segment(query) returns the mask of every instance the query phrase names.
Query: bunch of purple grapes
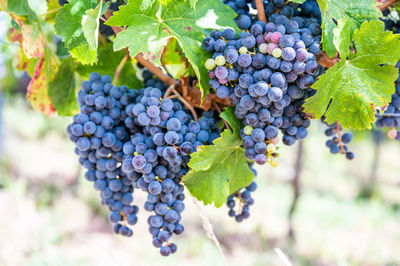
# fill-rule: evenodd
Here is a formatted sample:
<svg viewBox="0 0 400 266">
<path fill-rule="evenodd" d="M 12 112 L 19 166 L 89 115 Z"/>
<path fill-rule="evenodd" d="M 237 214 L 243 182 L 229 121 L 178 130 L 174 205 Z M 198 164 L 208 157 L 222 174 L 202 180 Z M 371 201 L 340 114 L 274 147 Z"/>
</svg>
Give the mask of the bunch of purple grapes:
<svg viewBox="0 0 400 266">
<path fill-rule="evenodd" d="M 342 131 L 343 129 L 341 125 L 336 122 L 330 125 L 329 125 L 324 122 L 324 117 L 320 120 L 329 127 L 324 132 L 327 137 L 332 137 L 328 140 L 327 140 L 325 144 L 332 154 L 345 154 L 346 158 L 350 160 L 354 159 L 354 155 L 355 156 L 353 152 L 348 150 L 347 144 L 348 144 L 353 140 L 353 136 L 352 133 L 348 132 L 344 133 Z"/>
<path fill-rule="evenodd" d="M 137 90 L 130 90 L 125 87 L 116 87 L 111 84 L 111 78 L 94 73 L 90 74 L 89 81 L 84 81 L 78 95 L 80 113 L 74 117 L 74 121 L 67 129 L 71 139 L 76 145 L 76 152 L 80 157 L 79 161 L 87 170 L 85 177 L 94 183 L 95 189 L 100 191 L 102 203 L 110 208 L 109 221 L 114 224 L 113 229 L 115 233 L 130 237 L 133 233 L 130 226 L 137 223 L 137 206 L 132 205 L 134 188 L 138 188 L 149 193 L 143 209 L 153 213 L 148 219 L 150 233 L 153 237 L 153 245 L 160 249 L 160 253 L 165 256 L 176 252 L 177 246 L 169 241 L 173 234 L 181 234 L 185 228 L 180 224 L 181 214 L 185 207 L 182 181 L 182 176 L 187 173 L 190 156 L 199 146 L 212 143 L 220 134 L 214 112 L 204 112 L 198 122 L 193 121 L 193 116 L 175 99 L 163 99 L 167 87 L 145 69 L 142 74 L 146 85 L 155 86 Z"/>
<path fill-rule="evenodd" d="M 75 153 L 79 156 L 79 161 L 87 170 L 85 174 L 86 179 L 94 183 L 94 188 L 100 192 L 101 199 L 101 203 L 110 209 L 109 221 L 115 224 L 114 229 L 115 232 L 124 236 L 131 236 L 133 232 L 129 226 L 136 224 L 138 208 L 132 204 L 133 200 L 132 193 L 134 189 L 131 179 L 121 169 L 121 163 L 124 155 L 122 150 L 124 142 L 128 141 L 130 137 L 129 132 L 125 127 L 124 121 L 127 116 L 124 110 L 131 100 L 136 97 L 137 91 L 133 90 L 129 90 L 125 87 L 116 87 L 111 84 L 112 79 L 108 76 L 101 76 L 97 73 L 91 73 L 88 81 L 83 82 L 80 90 L 78 94 L 78 101 L 80 108 L 80 113 L 74 116 L 72 124 L 68 126 L 67 130 L 71 139 L 76 145 Z"/>
<path fill-rule="evenodd" d="M 254 160 L 259 164 L 264 164 L 271 161 L 267 148 L 268 143 L 278 137 L 279 129 L 283 134 L 282 142 L 287 145 L 293 145 L 296 141 L 306 138 L 310 120 L 303 111 L 302 105 L 305 99 L 316 93 L 310 87 L 318 76 L 323 73 L 323 68 L 316 62 L 316 55 L 320 54 L 321 29 L 315 18 L 289 17 L 273 13 L 268 19 L 268 24 L 258 21 L 252 23 L 250 17 L 246 15 L 240 15 L 236 21 L 240 29 L 250 30 L 241 33 L 236 38 L 233 29 L 227 29 L 222 32 L 218 31 L 211 32 L 211 36 L 203 40 L 203 48 L 208 51 L 213 52 L 213 57 L 205 61 L 205 67 L 209 70 L 210 82 L 210 87 L 215 90 L 216 95 L 221 98 L 229 97 L 232 103 L 236 105 L 235 114 L 239 119 L 243 119 L 245 127 L 242 131 L 243 144 L 246 149 L 246 155 L 249 160 Z"/>
</svg>

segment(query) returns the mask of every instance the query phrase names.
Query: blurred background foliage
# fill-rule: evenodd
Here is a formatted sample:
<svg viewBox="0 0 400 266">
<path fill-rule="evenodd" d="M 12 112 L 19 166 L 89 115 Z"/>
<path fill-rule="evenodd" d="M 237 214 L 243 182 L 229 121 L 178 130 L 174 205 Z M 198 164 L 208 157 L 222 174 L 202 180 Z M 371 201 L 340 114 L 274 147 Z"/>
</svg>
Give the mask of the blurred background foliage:
<svg viewBox="0 0 400 266">
<path fill-rule="evenodd" d="M 8 42 L 6 37 L 9 19 L 0 12 L 0 219 L 0 265 L 239 265 L 283 265 L 283 261 L 275 249 L 280 249 L 294 265 L 400 265 L 400 145 L 373 131 L 355 133 L 355 140 L 351 146 L 357 157 L 352 161 L 347 161 L 344 157 L 332 155 L 325 146 L 324 127 L 317 120 L 313 122 L 310 135 L 301 147 L 281 147 L 279 168 L 259 167 L 257 179 L 259 188 L 255 194 L 255 204 L 251 209 L 251 218 L 239 224 L 228 216 L 226 206 L 219 209 L 209 206 L 199 208 L 189 196 L 186 201 L 187 207 L 183 215 L 185 233 L 176 239 L 180 251 L 176 255 L 166 258 L 161 257 L 153 247 L 147 229 L 146 219 L 142 217 L 135 228 L 133 238 L 126 239 L 113 234 L 107 220 L 105 209 L 100 205 L 95 191 L 81 175 L 81 170 L 65 131 L 69 118 L 54 117 L 48 118 L 30 108 L 25 99 L 26 88 L 29 81 L 28 74 L 15 71 L 17 46 Z M 208 217 L 222 246 L 223 255 L 207 236 L 199 212 Z M 139 206 L 144 204 L 145 195 L 139 191 L 135 199 Z M 296 192 L 299 198 L 294 201 Z"/>
</svg>

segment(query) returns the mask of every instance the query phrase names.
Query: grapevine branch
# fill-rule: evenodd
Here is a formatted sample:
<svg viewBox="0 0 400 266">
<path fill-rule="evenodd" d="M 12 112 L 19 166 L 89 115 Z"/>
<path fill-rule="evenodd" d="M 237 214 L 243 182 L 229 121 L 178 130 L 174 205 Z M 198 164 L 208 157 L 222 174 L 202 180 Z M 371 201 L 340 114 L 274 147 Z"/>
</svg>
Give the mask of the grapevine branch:
<svg viewBox="0 0 400 266">
<path fill-rule="evenodd" d="M 152 63 L 144 58 L 142 54 L 137 54 L 135 57 L 135 58 L 139 63 L 145 67 L 161 80 L 161 81 L 169 86 L 170 86 L 176 83 L 176 80 L 169 76 L 164 73 L 161 69 L 157 67 Z"/>
<path fill-rule="evenodd" d="M 258 20 L 260 21 L 264 21 L 262 22 L 267 23 L 267 21 L 264 8 L 263 0 L 257 0 L 255 1 L 256 3 L 257 12 Z"/>
</svg>

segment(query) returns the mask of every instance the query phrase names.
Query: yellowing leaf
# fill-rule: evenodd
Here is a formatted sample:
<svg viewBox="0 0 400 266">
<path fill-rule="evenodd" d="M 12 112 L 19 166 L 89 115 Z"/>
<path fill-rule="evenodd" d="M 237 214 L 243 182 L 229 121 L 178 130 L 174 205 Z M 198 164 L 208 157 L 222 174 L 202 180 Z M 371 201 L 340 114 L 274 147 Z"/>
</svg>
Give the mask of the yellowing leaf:
<svg viewBox="0 0 400 266">
<path fill-rule="evenodd" d="M 27 90 L 27 100 L 31 103 L 32 107 L 40 111 L 46 115 L 49 116 L 55 112 L 55 110 L 48 94 L 49 83 L 53 78 L 58 68 L 57 60 L 51 53 L 50 49 L 46 49 L 45 56 L 38 59 L 36 67 L 30 83 L 29 84 Z"/>
</svg>

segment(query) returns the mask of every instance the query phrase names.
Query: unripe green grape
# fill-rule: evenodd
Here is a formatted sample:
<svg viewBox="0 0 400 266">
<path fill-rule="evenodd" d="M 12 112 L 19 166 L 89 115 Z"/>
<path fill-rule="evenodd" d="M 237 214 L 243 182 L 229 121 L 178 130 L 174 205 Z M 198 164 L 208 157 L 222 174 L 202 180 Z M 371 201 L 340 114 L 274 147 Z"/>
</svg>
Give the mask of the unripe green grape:
<svg viewBox="0 0 400 266">
<path fill-rule="evenodd" d="M 262 54 L 267 54 L 268 50 L 268 44 L 264 43 L 262 43 L 261 45 L 260 43 L 259 50 Z"/>
<path fill-rule="evenodd" d="M 243 46 L 243 47 L 240 48 L 239 51 L 240 54 L 244 54 L 248 52 L 248 49 L 247 48 Z"/>
<path fill-rule="evenodd" d="M 276 167 L 280 164 L 279 163 L 277 159 L 274 158 L 270 160 L 272 161 L 270 162 L 271 166 L 275 168 Z"/>
<path fill-rule="evenodd" d="M 253 131 L 253 127 L 249 125 L 248 125 L 244 127 L 244 133 L 247 135 L 251 135 L 252 131 Z"/>
<path fill-rule="evenodd" d="M 210 58 L 211 59 L 207 59 L 205 63 L 205 65 L 206 69 L 210 71 L 214 69 L 215 67 L 215 60 Z"/>
<path fill-rule="evenodd" d="M 215 64 L 219 66 L 223 66 L 226 62 L 225 57 L 222 55 L 220 55 L 216 57 L 215 60 Z"/>
<path fill-rule="evenodd" d="M 280 58 L 282 54 L 282 50 L 279 48 L 275 48 L 272 53 L 272 55 L 276 58 Z"/>
</svg>

